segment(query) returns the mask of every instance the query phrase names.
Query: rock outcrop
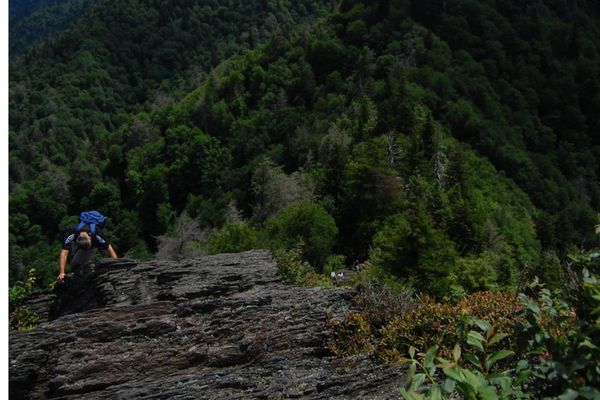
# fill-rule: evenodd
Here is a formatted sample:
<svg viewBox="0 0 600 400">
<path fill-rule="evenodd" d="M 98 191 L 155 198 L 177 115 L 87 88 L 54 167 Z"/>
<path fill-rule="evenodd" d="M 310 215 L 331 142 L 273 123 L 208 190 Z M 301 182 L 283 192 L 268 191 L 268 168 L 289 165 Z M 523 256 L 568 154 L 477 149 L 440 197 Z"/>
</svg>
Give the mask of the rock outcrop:
<svg viewBox="0 0 600 400">
<path fill-rule="evenodd" d="M 244 253 L 209 256 L 181 262 L 137 262 L 130 260 L 103 261 L 71 278 L 54 290 L 31 298 L 28 305 L 47 320 L 30 332 L 11 332 L 9 341 L 10 375 L 10 399 L 241 399 L 324 398 L 353 399 L 357 398 L 380 399 L 400 398 L 398 388 L 403 384 L 401 371 L 395 367 L 374 363 L 366 356 L 342 359 L 330 355 L 326 343 L 332 339 L 324 324 L 327 312 L 339 317 L 352 307 L 350 289 L 301 288 L 283 284 L 270 254 L 264 251 L 252 251 Z"/>
</svg>

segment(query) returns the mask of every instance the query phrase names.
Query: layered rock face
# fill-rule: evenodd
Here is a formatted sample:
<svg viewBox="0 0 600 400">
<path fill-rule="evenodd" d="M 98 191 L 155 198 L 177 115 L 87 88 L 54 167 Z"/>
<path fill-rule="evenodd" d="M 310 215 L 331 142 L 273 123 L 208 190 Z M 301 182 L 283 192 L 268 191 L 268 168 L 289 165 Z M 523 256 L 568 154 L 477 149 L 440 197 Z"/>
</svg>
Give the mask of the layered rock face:
<svg viewBox="0 0 600 400">
<path fill-rule="evenodd" d="M 47 320 L 31 332 L 11 332 L 9 340 L 10 375 L 9 380 L 11 399 L 273 399 L 293 398 L 382 399 L 400 398 L 398 389 L 404 383 L 398 368 L 373 363 L 367 356 L 341 360 L 330 354 L 326 346 L 331 337 L 324 324 L 327 313 L 340 317 L 352 306 L 350 289 L 301 288 L 283 284 L 274 261 L 267 251 L 252 251 L 244 253 L 215 255 L 181 262 L 137 262 L 130 260 L 103 261 L 88 270 L 76 274 L 53 291 L 32 297 L 28 305 Z"/>
</svg>

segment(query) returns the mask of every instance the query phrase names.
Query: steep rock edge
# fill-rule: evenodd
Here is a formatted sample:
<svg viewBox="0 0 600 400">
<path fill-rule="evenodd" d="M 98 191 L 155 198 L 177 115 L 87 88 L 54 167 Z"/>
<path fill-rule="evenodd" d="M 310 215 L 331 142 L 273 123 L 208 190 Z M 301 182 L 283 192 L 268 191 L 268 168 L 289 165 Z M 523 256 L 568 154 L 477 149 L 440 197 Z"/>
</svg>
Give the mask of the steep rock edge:
<svg viewBox="0 0 600 400">
<path fill-rule="evenodd" d="M 334 357 L 326 348 L 331 336 L 323 324 L 328 312 L 339 317 L 352 307 L 350 289 L 301 288 L 283 284 L 274 261 L 267 251 L 250 251 L 244 253 L 209 256 L 180 262 L 168 261 L 137 262 L 132 260 L 101 261 L 92 268 L 74 275 L 68 282 L 52 291 L 32 296 L 27 304 L 47 320 L 30 332 L 9 332 L 9 390 L 11 399 L 154 399 L 323 398 L 353 399 L 358 398 L 380 399 L 401 398 L 398 389 L 403 383 L 402 370 L 396 367 L 377 364 L 365 356 L 342 359 Z"/>
</svg>

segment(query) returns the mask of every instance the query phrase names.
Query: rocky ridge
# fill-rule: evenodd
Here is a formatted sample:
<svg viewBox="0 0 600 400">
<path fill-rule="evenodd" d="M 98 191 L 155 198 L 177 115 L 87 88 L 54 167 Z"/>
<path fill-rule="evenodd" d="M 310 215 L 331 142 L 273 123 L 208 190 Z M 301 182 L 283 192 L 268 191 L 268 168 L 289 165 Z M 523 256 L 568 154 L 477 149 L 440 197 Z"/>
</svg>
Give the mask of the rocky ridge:
<svg viewBox="0 0 600 400">
<path fill-rule="evenodd" d="M 51 291 L 30 297 L 28 306 L 46 320 L 31 332 L 11 332 L 9 339 L 9 386 L 11 399 L 279 399 L 288 398 L 385 399 L 400 398 L 398 389 L 403 383 L 399 368 L 375 363 L 366 356 L 341 359 L 330 354 L 326 344 L 332 338 L 324 323 L 327 313 L 339 318 L 352 307 L 352 289 L 301 288 L 283 284 L 271 254 L 265 251 L 251 251 L 237 254 L 222 254 L 178 262 L 170 261 L 137 262 L 132 260 L 104 260 L 88 270 L 75 274 L 64 284 Z"/>
</svg>

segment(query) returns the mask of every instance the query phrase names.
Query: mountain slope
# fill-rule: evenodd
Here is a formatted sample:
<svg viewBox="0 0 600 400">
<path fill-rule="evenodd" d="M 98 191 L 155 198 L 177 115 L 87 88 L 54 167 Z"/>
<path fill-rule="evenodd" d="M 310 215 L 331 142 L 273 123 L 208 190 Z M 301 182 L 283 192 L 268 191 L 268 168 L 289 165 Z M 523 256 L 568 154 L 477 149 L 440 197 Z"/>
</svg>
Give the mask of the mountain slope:
<svg viewBox="0 0 600 400">
<path fill-rule="evenodd" d="M 167 2 L 139 1 L 99 1 L 94 10 L 68 29 L 42 45 L 17 58 L 11 59 L 9 101 L 9 126 L 11 213 L 11 254 L 15 262 L 11 263 L 11 280 L 22 277 L 27 268 L 37 267 L 39 271 L 47 269 L 57 249 L 52 245 L 71 221 L 62 219 L 84 208 L 93 186 L 102 181 L 102 173 L 111 150 L 108 134 L 128 120 L 130 112 L 143 109 L 151 109 L 172 101 L 198 82 L 212 66 L 240 49 L 254 46 L 277 29 L 287 29 L 290 25 L 311 20 L 328 11 L 328 2 L 292 2 L 264 1 L 232 3 L 213 1 L 200 5 L 195 2 L 178 3 L 177 7 Z M 111 210 L 112 216 L 120 214 L 121 204 Z M 28 250 L 24 242 L 39 243 Z"/>
<path fill-rule="evenodd" d="M 505 1 L 465 1 L 451 0 L 443 3 L 432 1 L 411 1 L 408 9 L 412 17 L 433 33 L 417 56 L 418 64 L 412 75 L 417 82 L 427 88 L 424 99 L 436 116 L 452 129 L 453 135 L 469 143 L 517 182 L 542 211 L 538 221 L 538 231 L 545 247 L 566 248 L 569 243 L 586 246 L 597 244 L 593 231 L 600 205 L 600 135 L 600 9 L 595 1 L 562 2 L 540 1 L 528 3 Z M 381 29 L 372 28 L 379 36 L 396 29 L 390 19 L 381 21 Z"/>
<path fill-rule="evenodd" d="M 287 36 L 276 36 L 265 46 L 232 59 L 212 74 L 204 85 L 180 102 L 134 121 L 113 135 L 112 142 L 120 144 L 121 153 L 107 167 L 127 190 L 121 194 L 144 218 L 140 226 L 149 238 L 158 234 L 165 221 L 154 210 L 165 208 L 179 214 L 184 211 L 204 224 L 224 224 L 227 201 L 232 199 L 249 221 L 256 226 L 266 223 L 267 236 L 278 235 L 269 231 L 269 220 L 291 204 L 277 204 L 278 192 L 298 191 L 292 186 L 270 187 L 268 166 L 265 173 L 267 182 L 261 183 L 265 157 L 288 174 L 304 175 L 304 179 L 312 183 L 313 199 L 333 217 L 339 232 L 331 252 L 341 254 L 349 261 L 364 260 L 382 248 L 393 248 L 393 244 L 379 242 L 374 246 L 374 238 L 386 229 L 394 229 L 392 219 L 400 214 L 416 228 L 401 240 L 412 242 L 439 240 L 407 250 L 405 266 L 394 258 L 389 268 L 420 286 L 443 268 L 450 268 L 437 278 L 453 275 L 456 258 L 491 257 L 483 262 L 497 271 L 496 283 L 511 284 L 521 264 L 536 259 L 539 249 L 533 222 L 536 211 L 524 194 L 485 161 L 450 137 L 443 127 L 433 120 L 429 111 L 410 95 L 411 83 L 406 79 L 404 61 L 354 46 L 328 26 L 318 26 Z M 154 135 L 152 142 L 132 144 L 131 139 L 141 129 Z M 439 251 L 447 255 L 446 261 L 431 260 L 430 272 L 421 264 Z M 302 227 L 287 240 L 297 235 L 306 238 Z"/>
<path fill-rule="evenodd" d="M 9 0 L 9 24 L 15 22 L 27 16 L 40 7 L 49 2 L 49 0 Z"/>
<path fill-rule="evenodd" d="M 30 47 L 67 28 L 80 17 L 94 4 L 94 0 L 54 0 L 38 4 L 32 9 L 23 10 L 17 9 L 15 2 L 10 1 L 10 7 L 9 54 L 12 58 L 25 51 Z M 20 6 L 26 2 L 18 2 Z"/>
<path fill-rule="evenodd" d="M 293 24 L 309 21 L 327 10 L 327 2 L 244 2 L 228 8 L 215 1 L 201 6 L 192 1 L 175 6 L 169 2 L 131 1 L 99 2 L 93 10 L 73 26 L 42 46 L 11 62 L 10 77 L 11 182 L 18 182 L 45 168 L 40 165 L 47 161 L 60 167 L 71 164 L 65 154 L 84 148 L 88 139 L 96 146 L 100 137 L 120 124 L 127 113 L 152 104 L 167 101 L 169 96 L 177 96 L 176 87 L 201 79 L 203 73 L 240 49 L 254 46 L 276 29 L 285 29 Z M 49 155 L 45 148 L 52 149 Z"/>
<path fill-rule="evenodd" d="M 35 79 L 29 81 L 17 71 L 11 89 L 11 239 L 18 272 L 32 264 L 47 268 L 39 258 L 39 247 L 30 246 L 31 238 L 48 246 L 41 253 L 53 258 L 47 242 L 59 236 L 57 227 L 68 228 L 79 209 L 98 208 L 111 216 L 110 232 L 118 249 L 142 255 L 157 251 L 164 235 L 182 236 L 177 230 L 191 217 L 197 232 L 215 231 L 210 244 L 193 242 L 192 247 L 217 250 L 221 244 L 244 250 L 255 245 L 300 252 L 317 273 L 332 267 L 331 263 L 350 265 L 369 259 L 404 283 L 440 296 L 456 296 L 465 291 L 514 285 L 524 264 L 536 273 L 544 249 L 548 258 L 574 244 L 593 245 L 597 202 L 597 148 L 581 146 L 558 136 L 546 109 L 536 109 L 535 97 L 547 98 L 541 87 L 520 82 L 510 67 L 492 69 L 490 62 L 476 57 L 490 44 L 474 42 L 466 50 L 444 40 L 463 31 L 463 24 L 441 36 L 434 34 L 439 15 L 431 18 L 415 3 L 404 1 L 363 2 L 346 0 L 323 22 L 273 34 L 269 41 L 224 61 L 194 84 L 180 75 L 169 80 L 169 71 L 190 71 L 189 60 L 212 60 L 205 48 L 184 45 L 195 41 L 186 29 L 200 29 L 202 16 L 223 16 L 220 32 L 237 32 L 237 26 L 223 8 L 212 8 L 187 22 L 184 10 L 176 7 L 162 11 L 154 3 L 118 2 L 126 8 L 98 8 L 86 24 L 20 60 Z M 500 27 L 496 35 L 514 37 L 518 45 L 506 66 L 528 52 L 490 2 L 478 7 L 466 1 L 450 3 L 443 16 L 477 11 Z M 59 63 L 63 72 L 56 77 L 45 75 L 43 54 Z M 595 71 L 593 31 L 590 27 L 590 60 L 574 57 Z M 545 19 L 532 20 L 537 25 L 560 23 L 552 13 Z M 586 128 L 591 120 L 574 130 L 593 145 Z M 98 54 L 92 54 L 90 45 L 99 39 L 103 44 Z M 534 59 L 521 65 L 534 78 Z M 594 79 L 590 77 L 588 98 L 595 97 Z M 567 71 L 574 61 L 568 54 L 562 61 Z M 264 2 L 247 6 L 263 10 Z M 525 92 L 533 102 L 521 102 Z"/>
</svg>

